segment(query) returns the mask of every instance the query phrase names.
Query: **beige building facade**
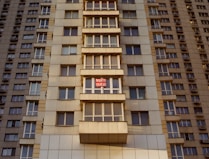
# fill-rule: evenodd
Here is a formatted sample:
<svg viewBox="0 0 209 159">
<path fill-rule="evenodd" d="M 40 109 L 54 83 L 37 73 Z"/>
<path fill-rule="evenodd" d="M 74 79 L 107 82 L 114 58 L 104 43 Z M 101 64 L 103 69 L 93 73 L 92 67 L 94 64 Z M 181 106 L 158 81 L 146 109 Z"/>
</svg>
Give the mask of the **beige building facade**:
<svg viewBox="0 0 209 159">
<path fill-rule="evenodd" d="M 2 77 L 0 83 L 0 146 L 1 158 L 6 159 L 139 159 L 202 159 L 209 158 L 208 115 L 209 92 L 208 87 L 209 72 L 208 57 L 209 25 L 208 14 L 209 6 L 207 0 L 118 0 L 21 0 L 17 1 L 3 0 L 0 4 L 0 47 L 1 51 L 0 70 Z"/>
</svg>

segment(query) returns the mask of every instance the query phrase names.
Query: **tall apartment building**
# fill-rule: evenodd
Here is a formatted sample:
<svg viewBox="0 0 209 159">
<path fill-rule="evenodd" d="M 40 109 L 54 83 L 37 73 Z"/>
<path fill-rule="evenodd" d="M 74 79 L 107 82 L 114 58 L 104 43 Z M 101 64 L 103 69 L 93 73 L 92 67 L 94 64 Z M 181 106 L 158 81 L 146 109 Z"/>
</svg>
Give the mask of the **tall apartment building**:
<svg viewBox="0 0 209 159">
<path fill-rule="evenodd" d="M 204 159 L 209 158 L 209 139 L 208 135 L 209 129 L 209 97 L 209 63 L 208 59 L 209 51 L 209 2 L 205 0 L 88 0 L 0 0 L 0 7 L 0 112 L 0 153 L 2 159 L 155 159 Z"/>
</svg>

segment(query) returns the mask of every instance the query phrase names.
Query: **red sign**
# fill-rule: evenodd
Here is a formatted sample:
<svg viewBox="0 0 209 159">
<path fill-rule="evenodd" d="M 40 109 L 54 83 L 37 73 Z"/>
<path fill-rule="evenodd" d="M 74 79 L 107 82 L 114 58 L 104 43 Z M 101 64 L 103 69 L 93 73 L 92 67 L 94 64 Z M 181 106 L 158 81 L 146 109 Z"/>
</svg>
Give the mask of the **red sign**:
<svg viewBox="0 0 209 159">
<path fill-rule="evenodd" d="M 106 87 L 106 79 L 100 78 L 101 79 L 96 79 L 96 87 Z"/>
</svg>

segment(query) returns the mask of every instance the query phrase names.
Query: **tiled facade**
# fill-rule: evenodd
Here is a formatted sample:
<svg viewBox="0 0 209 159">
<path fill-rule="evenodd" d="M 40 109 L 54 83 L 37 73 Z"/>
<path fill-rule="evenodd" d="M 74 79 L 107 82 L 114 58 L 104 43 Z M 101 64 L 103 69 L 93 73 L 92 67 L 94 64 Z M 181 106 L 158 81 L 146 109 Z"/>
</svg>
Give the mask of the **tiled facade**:
<svg viewBox="0 0 209 159">
<path fill-rule="evenodd" d="M 128 159 L 202 159 L 209 158 L 208 117 L 208 78 L 208 52 L 209 30 L 208 26 L 209 22 L 208 16 L 209 2 L 205 0 L 185 0 L 181 1 L 173 0 L 70 0 L 19 0 L 14 2 L 10 0 L 2 0 L 0 4 L 0 45 L 1 53 L 0 72 L 2 77 L 0 83 L 0 146 L 1 158 L 14 159 Z"/>
</svg>

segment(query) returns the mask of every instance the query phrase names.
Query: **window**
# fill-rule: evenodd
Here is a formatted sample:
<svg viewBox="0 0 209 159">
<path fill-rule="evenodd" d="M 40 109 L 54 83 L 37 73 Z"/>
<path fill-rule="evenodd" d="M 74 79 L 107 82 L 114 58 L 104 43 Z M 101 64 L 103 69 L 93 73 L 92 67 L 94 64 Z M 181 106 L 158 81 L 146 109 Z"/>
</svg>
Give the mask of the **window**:
<svg viewBox="0 0 209 159">
<path fill-rule="evenodd" d="M 153 34 L 153 37 L 154 43 L 163 43 L 163 41 L 162 34 L 158 34 L 157 33 Z"/>
<path fill-rule="evenodd" d="M 35 122 L 25 122 L 24 125 L 24 129 L 23 138 L 35 138 L 35 134 L 36 124 Z"/>
<path fill-rule="evenodd" d="M 35 26 L 25 26 L 25 29 L 23 30 L 28 31 L 34 31 L 35 30 Z"/>
<path fill-rule="evenodd" d="M 28 101 L 27 104 L 27 108 L 26 115 L 31 116 L 37 116 L 38 112 L 38 101 Z"/>
<path fill-rule="evenodd" d="M 202 140 L 208 140 L 209 138 L 208 133 L 200 133 L 199 135 L 199 139 Z"/>
<path fill-rule="evenodd" d="M 175 115 L 175 106 L 174 101 L 164 101 L 164 107 L 165 115 Z"/>
<path fill-rule="evenodd" d="M 16 77 L 14 78 L 19 79 L 23 79 L 27 78 L 27 73 L 16 73 Z"/>
<path fill-rule="evenodd" d="M 129 10 L 131 11 L 123 11 L 123 18 L 128 19 L 136 18 L 137 14 L 136 16 L 136 11 L 132 10 L 134 11 Z"/>
<path fill-rule="evenodd" d="M 131 113 L 132 121 L 133 126 L 134 125 L 138 125 L 145 126 L 149 125 L 149 116 L 148 111 L 132 111 Z"/>
<path fill-rule="evenodd" d="M 120 69 L 120 60 L 118 55 L 109 55 L 111 54 L 107 55 L 106 54 L 100 55 L 95 54 L 93 55 L 84 55 L 85 58 L 83 59 L 85 60 L 84 63 L 84 68 L 87 69 Z"/>
<path fill-rule="evenodd" d="M 56 122 L 57 126 L 72 126 L 74 123 L 74 112 L 57 112 L 57 124 Z"/>
<path fill-rule="evenodd" d="M 39 28 L 44 28 L 42 29 L 47 28 L 48 28 L 49 20 L 50 19 L 40 19 L 39 22 Z"/>
<path fill-rule="evenodd" d="M 40 43 L 46 43 L 47 39 L 47 33 L 38 33 L 37 36 L 37 42 Z"/>
<path fill-rule="evenodd" d="M 38 7 L 39 5 L 39 3 L 29 3 L 29 7 Z"/>
<path fill-rule="evenodd" d="M 79 3 L 79 0 L 66 0 L 67 3 Z"/>
<path fill-rule="evenodd" d="M 26 59 L 26 58 L 30 58 L 31 54 L 26 52 L 27 53 L 20 53 L 19 58 Z"/>
<path fill-rule="evenodd" d="M 150 23 L 151 21 L 151 28 L 154 29 L 160 29 L 161 28 L 160 21 L 159 19 L 151 19 Z"/>
<path fill-rule="evenodd" d="M 0 115 L 3 115 L 4 113 L 4 108 L 0 108 Z"/>
<path fill-rule="evenodd" d="M 14 148 L 2 148 L 2 155 L 0 156 L 15 156 L 15 153 L 16 149 Z"/>
<path fill-rule="evenodd" d="M 135 3 L 135 0 L 122 0 L 122 3 L 133 4 Z"/>
<path fill-rule="evenodd" d="M 166 56 L 165 49 L 163 48 L 155 48 L 156 55 L 156 59 L 163 59 L 168 58 Z"/>
<path fill-rule="evenodd" d="M 171 151 L 172 159 L 184 159 L 184 157 L 182 145 L 178 144 L 171 144 L 170 147 L 171 147 Z"/>
<path fill-rule="evenodd" d="M 94 121 L 98 122 L 105 121 L 124 121 L 123 108 L 123 104 L 121 103 L 86 103 L 83 105 L 84 115 L 84 121 Z"/>
<path fill-rule="evenodd" d="M 68 19 L 77 19 L 78 17 L 78 11 L 76 10 L 73 10 L 69 11 L 65 11 L 65 18 Z"/>
<path fill-rule="evenodd" d="M 86 1 L 86 5 L 85 10 L 116 10 L 116 2 L 112 1 Z"/>
<path fill-rule="evenodd" d="M 200 102 L 200 98 L 199 95 L 192 95 L 191 98 L 192 98 L 192 102 L 198 102 L 199 103 Z"/>
<path fill-rule="evenodd" d="M 18 128 L 20 125 L 20 120 L 8 120 L 7 123 L 7 128 L 16 128 L 14 127 Z"/>
<path fill-rule="evenodd" d="M 143 69 L 142 65 L 128 65 L 127 67 L 129 77 L 130 76 L 143 76 Z"/>
<path fill-rule="evenodd" d="M 192 125 L 190 120 L 180 120 L 179 125 L 181 127 L 191 127 Z"/>
<path fill-rule="evenodd" d="M 177 114 L 189 114 L 189 110 L 188 107 L 176 107 L 176 110 Z"/>
<path fill-rule="evenodd" d="M 45 52 L 45 48 L 39 47 L 41 48 L 35 48 L 35 53 L 34 58 L 37 59 L 44 59 Z"/>
<path fill-rule="evenodd" d="M 172 84 L 172 89 L 175 90 L 184 90 L 184 88 L 183 84 L 177 83 L 176 84 Z"/>
<path fill-rule="evenodd" d="M 22 108 L 18 107 L 11 107 L 9 110 L 9 114 L 12 115 L 18 115 L 22 114 Z"/>
<path fill-rule="evenodd" d="M 21 69 L 25 69 L 29 67 L 29 63 L 18 63 L 17 66 L 17 68 Z"/>
<path fill-rule="evenodd" d="M 32 43 L 23 43 L 22 45 L 21 43 L 21 48 L 24 49 L 28 49 L 32 48 Z"/>
<path fill-rule="evenodd" d="M 9 61 L 10 60 L 11 60 L 15 58 L 15 54 L 13 53 L 8 53 L 7 57 Z"/>
<path fill-rule="evenodd" d="M 163 82 L 165 81 L 161 82 L 160 81 L 161 85 L 162 95 L 171 95 L 172 93 L 171 83 L 169 82 Z"/>
<path fill-rule="evenodd" d="M 34 36 L 33 34 L 26 34 L 28 35 L 23 35 L 23 40 L 31 40 L 35 37 Z"/>
<path fill-rule="evenodd" d="M 158 8 L 156 7 L 149 7 L 149 15 L 158 15 Z"/>
<path fill-rule="evenodd" d="M 62 48 L 62 55 L 73 55 L 77 54 L 77 46 L 75 45 L 63 45 Z"/>
<path fill-rule="evenodd" d="M 62 65 L 61 68 L 61 76 L 75 76 L 76 74 L 76 66 L 72 65 Z"/>
<path fill-rule="evenodd" d="M 38 10 L 28 10 L 28 15 L 34 15 L 38 14 Z"/>
<path fill-rule="evenodd" d="M 194 134 L 192 133 L 181 133 L 181 137 L 185 139 L 183 140 L 190 141 L 194 141 Z"/>
<path fill-rule="evenodd" d="M 97 94 L 117 94 L 122 92 L 121 83 L 121 78 L 84 78 L 84 86 L 85 90 L 84 90 L 85 92 L 83 93 L 87 93 L 92 94 L 90 93 Z"/>
<path fill-rule="evenodd" d="M 64 27 L 64 36 L 77 36 L 78 34 L 78 28 L 76 27 Z"/>
<path fill-rule="evenodd" d="M 202 114 L 203 112 L 202 108 L 200 107 L 194 107 L 194 113 L 197 114 Z"/>
<path fill-rule="evenodd" d="M 6 70 L 11 70 L 13 66 L 13 64 L 11 63 L 5 63 L 5 70 L 8 71 Z"/>
<path fill-rule="evenodd" d="M 114 28 L 118 27 L 118 21 L 117 17 L 99 17 L 95 16 L 97 17 L 86 17 L 85 20 L 85 27 L 88 28 Z"/>
<path fill-rule="evenodd" d="M 140 55 L 141 54 L 141 50 L 140 45 L 126 45 L 126 54 L 129 55 Z"/>
<path fill-rule="evenodd" d="M 0 104 L 5 104 L 6 100 L 6 96 L 0 96 Z"/>
<path fill-rule="evenodd" d="M 24 100 L 24 95 L 13 95 L 11 101 L 14 102 L 23 102 Z"/>
<path fill-rule="evenodd" d="M 50 13 L 50 6 L 42 6 L 41 9 L 41 15 L 49 15 Z"/>
<path fill-rule="evenodd" d="M 129 89 L 130 95 L 130 99 L 145 99 L 145 87 L 130 87 Z"/>
<path fill-rule="evenodd" d="M 197 126 L 200 127 L 205 127 L 206 125 L 206 124 L 205 120 L 197 120 Z"/>
<path fill-rule="evenodd" d="M 72 88 L 68 87 L 70 88 L 59 88 L 59 99 L 61 100 L 65 100 L 74 99 L 75 89 L 76 88 Z"/>
<path fill-rule="evenodd" d="M 103 34 L 99 35 L 100 34 L 97 34 L 93 35 L 87 35 L 85 38 L 85 47 L 99 47 L 97 48 L 104 47 L 119 47 L 119 42 L 118 44 L 119 38 L 119 36 L 117 35 L 112 34 L 110 35 Z"/>
<path fill-rule="evenodd" d="M 4 141 L 18 141 L 18 134 L 5 134 Z"/>
<path fill-rule="evenodd" d="M 169 74 L 171 75 L 173 79 L 181 79 L 182 78 L 181 73 L 173 73 Z"/>
<path fill-rule="evenodd" d="M 27 18 L 26 21 L 26 23 L 32 23 L 36 22 L 36 18 Z"/>
<path fill-rule="evenodd" d="M 169 68 L 180 68 L 179 63 L 170 63 L 169 66 Z"/>
<path fill-rule="evenodd" d="M 33 64 L 32 67 L 32 76 L 42 76 L 43 66 L 43 64 Z"/>
<path fill-rule="evenodd" d="M 209 154 L 209 147 L 204 147 L 203 146 L 202 151 L 205 156 L 208 156 Z"/>
<path fill-rule="evenodd" d="M 161 26 L 161 28 L 165 31 L 171 31 L 172 30 L 171 26 Z M 162 23 L 162 22 L 161 21 L 161 23 Z"/>
<path fill-rule="evenodd" d="M 22 145 L 21 148 L 21 152 L 20 159 L 32 159 L 33 157 L 33 146 L 31 145 Z"/>
<path fill-rule="evenodd" d="M 158 64 L 159 77 L 160 76 L 169 76 L 169 72 L 167 64 Z"/>
<path fill-rule="evenodd" d="M 127 36 L 138 36 L 139 35 L 138 30 L 138 28 L 136 27 L 124 27 L 124 35 Z"/>
<path fill-rule="evenodd" d="M 176 122 L 167 122 L 167 126 L 168 136 L 170 138 L 179 138 L 180 137 L 178 123 Z"/>
<path fill-rule="evenodd" d="M 174 49 L 175 48 L 175 44 L 166 44 L 166 48 L 169 49 Z"/>
<path fill-rule="evenodd" d="M 39 82 L 30 82 L 29 96 L 30 95 L 40 95 L 40 91 L 41 83 Z"/>
<path fill-rule="evenodd" d="M 186 102 L 186 96 L 184 95 L 176 95 L 176 101 L 179 102 Z"/>
<path fill-rule="evenodd" d="M 196 147 L 185 147 L 183 148 L 184 152 L 184 155 L 197 155 L 197 151 Z"/>
</svg>

